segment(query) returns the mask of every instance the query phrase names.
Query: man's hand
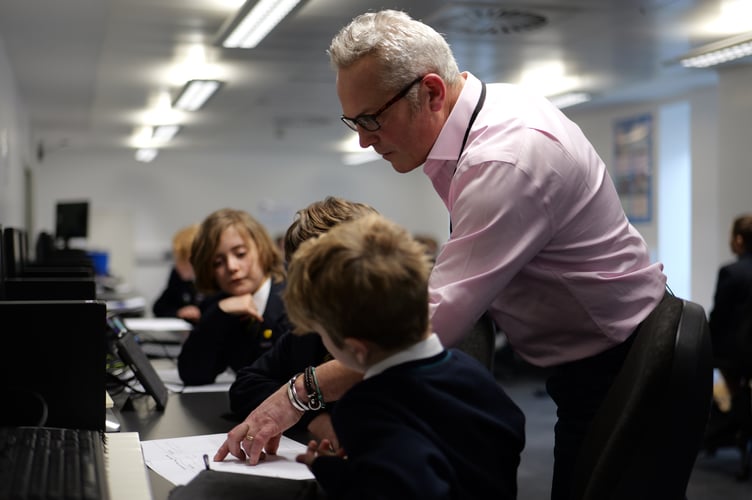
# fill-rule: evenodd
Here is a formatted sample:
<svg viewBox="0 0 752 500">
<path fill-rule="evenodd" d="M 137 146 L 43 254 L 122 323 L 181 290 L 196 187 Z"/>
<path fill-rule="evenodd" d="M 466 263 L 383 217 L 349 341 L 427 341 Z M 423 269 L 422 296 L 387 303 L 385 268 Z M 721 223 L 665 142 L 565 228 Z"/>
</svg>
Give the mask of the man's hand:
<svg viewBox="0 0 752 500">
<path fill-rule="evenodd" d="M 293 408 L 288 399 L 285 385 L 268 398 L 246 417 L 244 421 L 228 432 L 227 438 L 217 451 L 213 459 L 215 461 L 222 461 L 229 454 L 252 465 L 257 465 L 264 452 L 271 455 L 276 454 L 282 433 L 294 425 L 300 418 L 302 414 Z"/>
<path fill-rule="evenodd" d="M 285 384 L 248 415 L 248 417 L 229 432 L 227 438 L 214 457 L 214 461 L 222 461 L 229 453 L 241 460 L 246 460 L 252 465 L 256 465 L 263 453 L 276 454 L 282 433 L 294 425 L 300 420 L 302 413 L 293 407 L 287 395 L 287 384 Z M 326 401 L 336 401 L 353 385 L 362 379 L 362 374 L 346 367 L 336 360 L 331 360 L 317 367 L 316 371 L 320 386 Z M 327 436 L 329 445 L 339 446 L 333 429 L 327 431 L 326 426 L 331 426 L 330 422 L 313 420 L 309 430 L 322 440 Z"/>
</svg>

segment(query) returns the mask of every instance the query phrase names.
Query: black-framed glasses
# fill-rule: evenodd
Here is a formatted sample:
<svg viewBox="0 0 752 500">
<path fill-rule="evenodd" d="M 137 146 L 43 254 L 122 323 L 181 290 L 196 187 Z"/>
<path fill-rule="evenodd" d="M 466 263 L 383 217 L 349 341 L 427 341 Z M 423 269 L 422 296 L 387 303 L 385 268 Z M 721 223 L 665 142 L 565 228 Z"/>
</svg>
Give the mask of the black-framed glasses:
<svg viewBox="0 0 752 500">
<path fill-rule="evenodd" d="M 396 102 L 405 97 L 412 87 L 423 80 L 424 76 L 420 76 L 411 82 L 373 114 L 361 114 L 353 118 L 347 117 L 343 115 L 341 117 L 342 122 L 354 131 L 357 131 L 359 127 L 367 131 L 372 132 L 379 130 L 381 126 L 377 119 L 380 114 L 381 114 Z"/>
</svg>

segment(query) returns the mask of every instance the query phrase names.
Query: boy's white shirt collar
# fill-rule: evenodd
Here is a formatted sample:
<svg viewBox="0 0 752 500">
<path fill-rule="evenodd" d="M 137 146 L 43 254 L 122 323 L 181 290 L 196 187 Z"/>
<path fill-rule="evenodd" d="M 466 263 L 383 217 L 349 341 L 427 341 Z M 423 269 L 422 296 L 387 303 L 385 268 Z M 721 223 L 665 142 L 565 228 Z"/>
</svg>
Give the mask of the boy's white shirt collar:
<svg viewBox="0 0 752 500">
<path fill-rule="evenodd" d="M 264 282 L 252 296 L 252 298 L 257 308 L 258 311 L 262 316 L 265 311 L 268 301 L 270 295 L 271 285 L 271 278 L 267 278 Z"/>
<path fill-rule="evenodd" d="M 364 374 L 363 379 L 376 375 L 393 366 L 410 361 L 431 357 L 442 352 L 444 348 L 440 340 L 436 334 L 432 333 L 425 339 L 375 364 L 368 368 Z"/>
</svg>

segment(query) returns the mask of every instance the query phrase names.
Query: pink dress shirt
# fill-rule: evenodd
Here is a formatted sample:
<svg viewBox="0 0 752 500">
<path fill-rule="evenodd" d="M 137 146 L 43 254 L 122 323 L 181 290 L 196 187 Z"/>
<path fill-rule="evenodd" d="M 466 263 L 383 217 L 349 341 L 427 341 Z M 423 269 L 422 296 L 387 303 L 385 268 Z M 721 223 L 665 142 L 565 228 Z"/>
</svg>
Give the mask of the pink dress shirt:
<svg viewBox="0 0 752 500">
<path fill-rule="evenodd" d="M 449 240 L 442 246 L 429 282 L 431 322 L 445 346 L 453 346 L 487 309 L 516 352 L 525 360 L 539 366 L 551 366 L 595 355 L 622 342 L 663 298 L 666 281 L 662 263 L 650 263 L 647 244 L 628 220 L 604 163 L 579 128 L 546 99 L 509 84 L 488 84 L 485 103 L 472 126 L 465 148 L 461 151 L 463 137 L 481 92 L 481 82 L 470 73 L 465 73 L 467 83 L 425 162 L 424 171 L 448 209 L 453 228 Z"/>
</svg>

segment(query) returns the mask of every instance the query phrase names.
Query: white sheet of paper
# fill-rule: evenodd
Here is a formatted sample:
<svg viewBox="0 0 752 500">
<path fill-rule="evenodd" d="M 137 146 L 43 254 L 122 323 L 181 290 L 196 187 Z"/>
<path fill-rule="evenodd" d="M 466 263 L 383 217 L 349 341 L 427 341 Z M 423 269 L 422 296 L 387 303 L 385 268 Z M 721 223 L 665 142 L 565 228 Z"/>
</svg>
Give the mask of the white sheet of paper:
<svg viewBox="0 0 752 500">
<path fill-rule="evenodd" d="M 133 318 L 129 317 L 123 319 L 125 326 L 129 329 L 135 331 L 169 331 L 186 332 L 191 331 L 192 325 L 188 322 L 180 318 L 155 318 L 137 317 Z"/>
<path fill-rule="evenodd" d="M 213 456 L 226 439 L 226 433 L 165 439 L 141 441 L 145 464 L 157 473 L 176 485 L 184 485 L 205 468 L 203 454 L 208 455 L 210 469 L 254 475 L 295 479 L 310 479 L 314 477 L 306 465 L 296 462 L 295 457 L 306 450 L 306 446 L 283 435 L 276 455 L 267 455 L 264 461 L 255 466 L 251 466 L 230 455 L 221 462 L 213 462 Z"/>
</svg>

